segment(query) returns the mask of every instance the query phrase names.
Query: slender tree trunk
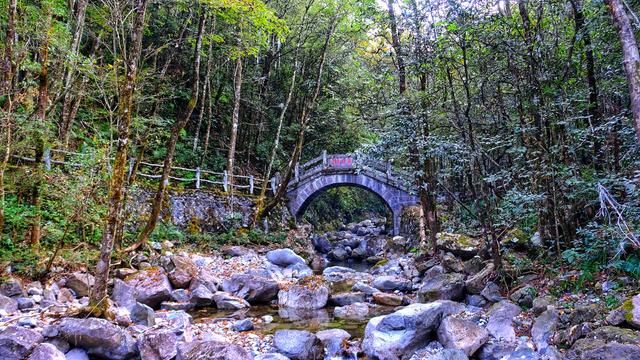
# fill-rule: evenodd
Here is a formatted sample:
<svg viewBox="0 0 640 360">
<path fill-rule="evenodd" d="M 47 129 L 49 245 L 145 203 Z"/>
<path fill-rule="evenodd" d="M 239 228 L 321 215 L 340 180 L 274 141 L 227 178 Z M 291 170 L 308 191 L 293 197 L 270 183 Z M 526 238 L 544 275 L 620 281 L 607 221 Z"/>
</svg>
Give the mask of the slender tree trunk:
<svg viewBox="0 0 640 360">
<path fill-rule="evenodd" d="M 228 185 L 229 187 L 227 191 L 233 194 L 233 186 L 234 180 L 233 176 L 234 172 L 234 165 L 237 139 L 238 133 L 239 115 L 241 99 L 242 75 L 243 68 L 242 57 L 238 55 L 234 72 L 234 100 L 232 116 L 232 121 L 230 138 L 229 147 L 227 167 Z"/>
<path fill-rule="evenodd" d="M 324 43 L 322 49 L 315 81 L 315 88 L 312 96 L 303 106 L 299 121 L 300 128 L 299 129 L 296 143 L 283 176 L 273 199 L 267 203 L 263 209 L 259 210 L 256 219 L 259 221 L 265 215 L 269 214 L 283 198 L 286 192 L 286 188 L 290 182 L 295 166 L 299 161 L 303 146 L 306 123 L 310 114 L 315 106 L 316 101 L 321 89 L 321 82 L 328 49 L 330 41 L 338 21 L 338 12 L 336 12 L 326 33 Z"/>
<path fill-rule="evenodd" d="M 395 12 L 395 0 L 387 0 L 388 10 L 390 25 L 392 40 L 392 45 L 396 54 L 396 64 L 398 72 L 399 92 L 402 96 L 406 90 L 406 69 L 404 61 L 404 53 L 403 48 L 400 41 L 400 37 Z"/>
<path fill-rule="evenodd" d="M 196 151 L 198 146 L 200 135 L 200 131 L 204 114 L 206 107 L 206 102 L 208 97 L 210 99 L 210 77 L 213 60 L 213 42 L 211 39 L 209 42 L 208 51 L 207 66 L 205 76 L 203 83 L 203 91 L 202 91 L 200 112 L 198 116 L 198 121 L 196 126 L 196 130 L 194 138 L 193 151 Z M 215 31 L 215 23 L 211 27 L 211 32 Z"/>
<path fill-rule="evenodd" d="M 47 5 L 45 5 L 45 27 L 46 31 L 43 39 L 40 45 L 40 67 L 38 93 L 35 117 L 37 121 L 37 128 L 35 138 L 35 149 L 34 164 L 35 174 L 31 197 L 31 205 L 33 206 L 35 215 L 32 220 L 30 231 L 30 242 L 32 246 L 38 245 L 41 238 L 41 194 L 40 194 L 44 176 L 42 162 L 44 154 L 45 141 L 43 132 L 44 132 L 46 120 L 46 113 L 49 101 L 48 76 L 49 48 L 52 18 L 52 9 Z"/>
<path fill-rule="evenodd" d="M 5 48 L 4 57 L 2 61 L 2 68 L 3 72 L 0 87 L 0 98 L 5 97 L 5 103 L 2 111 L 5 136 L 4 154 L 0 166 L 0 236 L 2 236 L 4 230 L 5 216 L 5 198 L 4 175 L 6 169 L 10 158 L 12 137 L 12 120 L 11 122 L 12 110 L 11 87 L 13 75 L 13 49 L 15 34 L 15 22 L 17 10 L 17 0 L 10 0 L 8 4 L 6 37 L 5 40 Z"/>
<path fill-rule="evenodd" d="M 11 88 L 11 84 L 13 76 L 13 49 L 16 29 L 15 28 L 16 15 L 17 11 L 17 0 L 10 0 L 8 4 L 7 15 L 7 28 L 6 28 L 4 56 L 2 63 L 2 70 L 3 72 L 0 84 L 0 98 L 4 96 L 8 96 Z"/>
<path fill-rule="evenodd" d="M 201 166 L 204 162 L 208 151 L 210 139 L 211 129 L 213 121 L 212 110 L 212 101 L 211 90 L 208 94 L 207 115 L 208 122 L 207 125 L 207 130 L 205 136 L 202 154 L 200 161 Z M 218 88 L 216 92 L 215 101 L 216 111 L 216 115 L 218 114 L 219 104 L 224 87 L 224 82 L 220 81 Z M 209 85 L 209 89 L 212 90 L 210 78 L 208 79 Z"/>
<path fill-rule="evenodd" d="M 623 52 L 624 66 L 628 82 L 630 101 L 630 105 L 633 116 L 637 140 L 640 144 L 640 74 L 639 72 L 640 56 L 636 39 L 627 13 L 621 0 L 605 0 L 611 14 L 614 22 L 618 28 L 620 40 Z"/>
<path fill-rule="evenodd" d="M 125 64 L 125 78 L 119 93 L 119 114 L 120 120 L 118 126 L 118 142 L 109 189 L 108 209 L 101 241 L 100 256 L 96 265 L 94 290 L 91 295 L 89 304 L 92 313 L 101 316 L 107 308 L 107 287 L 115 234 L 124 193 L 128 145 L 133 108 L 133 96 L 135 88 L 137 72 L 141 53 L 145 14 L 148 0 L 136 0 L 136 14 L 132 29 L 130 49 Z"/>
<path fill-rule="evenodd" d="M 71 93 L 71 87 L 76 63 L 75 59 L 78 55 L 84 28 L 87 0 L 77 0 L 76 7 L 74 30 L 71 47 L 71 62 L 67 66 L 65 70 L 64 81 L 64 92 L 61 116 L 61 124 L 59 132 L 59 138 L 66 147 L 68 143 L 71 125 L 76 112 L 74 108 L 79 101 L 75 98 L 80 95 Z"/>
<path fill-rule="evenodd" d="M 169 178 L 176 145 L 179 139 L 181 130 L 186 126 L 197 103 L 199 95 L 201 52 L 202 41 L 206 19 L 206 12 L 203 6 L 201 12 L 194 55 L 194 60 L 192 72 L 192 77 L 191 96 L 186 109 L 179 119 L 173 125 L 170 138 L 167 147 L 167 152 L 164 160 L 162 173 L 152 206 L 151 214 L 148 221 L 139 236 L 137 242 L 125 250 L 125 252 L 133 251 L 143 244 L 147 242 L 156 225 L 159 218 Z"/>
</svg>

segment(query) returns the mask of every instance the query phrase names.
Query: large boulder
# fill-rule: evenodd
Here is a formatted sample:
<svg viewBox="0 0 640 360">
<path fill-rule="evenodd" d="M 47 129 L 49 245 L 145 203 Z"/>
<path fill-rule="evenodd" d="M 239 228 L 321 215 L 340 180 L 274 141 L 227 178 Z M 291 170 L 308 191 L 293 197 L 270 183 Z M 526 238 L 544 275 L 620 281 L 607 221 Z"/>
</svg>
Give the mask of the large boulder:
<svg viewBox="0 0 640 360">
<path fill-rule="evenodd" d="M 352 336 L 346 331 L 341 329 L 330 329 L 317 332 L 316 336 L 321 342 L 324 347 L 324 352 L 325 358 L 332 359 L 338 359 L 342 356 L 344 351 L 343 346 L 344 342 Z"/>
<path fill-rule="evenodd" d="M 462 350 L 468 356 L 473 355 L 489 338 L 489 334 L 487 330 L 480 326 L 468 320 L 458 319 L 449 315 L 443 320 L 438 329 L 437 334 L 438 340 L 445 348 Z"/>
<path fill-rule="evenodd" d="M 278 294 L 278 305 L 291 308 L 304 309 L 316 309 L 323 308 L 327 304 L 329 293 L 329 288 L 326 283 L 322 280 L 322 277 L 310 276 L 299 280 L 294 284 L 285 289 L 281 289 Z"/>
<path fill-rule="evenodd" d="M 136 347 L 135 341 L 130 334 L 126 331 L 104 319 L 92 318 L 63 318 L 57 326 L 58 335 L 74 346 L 85 349 L 89 354 L 104 358 L 117 360 L 126 358 L 134 354 Z"/>
<path fill-rule="evenodd" d="M 0 333 L 0 359 L 7 360 L 21 360 L 34 349 L 37 345 L 43 341 L 43 336 L 38 332 L 18 326 L 9 326 Z"/>
<path fill-rule="evenodd" d="M 12 277 L 3 279 L 0 283 L 0 294 L 10 297 L 18 297 L 25 296 L 23 289 L 22 283 L 20 279 Z"/>
<path fill-rule="evenodd" d="M 445 273 L 443 274 L 439 274 L 428 280 L 423 283 L 418 291 L 418 302 L 427 302 L 435 300 L 463 300 L 465 287 L 464 277 L 462 274 L 454 273 Z"/>
<path fill-rule="evenodd" d="M 52 344 L 46 343 L 42 343 L 35 347 L 31 354 L 29 355 L 28 360 L 66 360 L 65 354 L 61 352 L 58 348 Z"/>
<path fill-rule="evenodd" d="M 299 360 L 308 360 L 320 358 L 322 353 L 321 351 L 320 342 L 316 336 L 308 331 L 298 330 L 277 330 L 274 336 L 274 345 L 278 352 L 292 359 Z"/>
<path fill-rule="evenodd" d="M 279 291 L 278 283 L 273 279 L 253 274 L 237 274 L 228 279 L 224 280 L 222 284 L 222 290 L 243 298 L 251 303 L 267 303 L 277 298 L 277 295 Z"/>
<path fill-rule="evenodd" d="M 546 349 L 549 345 L 550 340 L 558 324 L 559 318 L 558 313 L 555 309 L 551 308 L 542 313 L 535 321 L 532 327 L 531 331 L 532 339 L 538 350 Z"/>
<path fill-rule="evenodd" d="M 213 300 L 216 304 L 217 308 L 225 310 L 236 310 L 250 307 L 250 304 L 244 299 L 225 292 L 220 291 L 213 294 Z"/>
<path fill-rule="evenodd" d="M 384 291 L 396 291 L 394 290 L 405 291 L 410 290 L 412 284 L 410 280 L 397 276 L 380 276 L 373 279 L 372 286 L 379 290 Z"/>
<path fill-rule="evenodd" d="M 334 294 L 330 296 L 330 303 L 336 306 L 342 306 L 349 305 L 355 303 L 361 303 L 365 301 L 365 294 L 361 292 L 344 292 L 340 293 Z"/>
<path fill-rule="evenodd" d="M 443 233 L 437 233 L 437 244 L 438 248 L 451 253 L 465 260 L 468 260 L 474 257 L 484 245 L 481 238 L 476 238 L 461 234 Z"/>
<path fill-rule="evenodd" d="M 426 345 L 430 336 L 440 325 L 441 320 L 446 316 L 460 312 L 464 309 L 463 305 L 451 301 L 442 300 L 423 304 L 413 304 L 391 314 L 373 318 L 368 323 L 365 330 L 365 335 L 362 346 L 366 355 L 371 358 L 396 360 L 412 353 L 419 347 Z"/>
<path fill-rule="evenodd" d="M 486 328 L 493 337 L 499 340 L 505 340 L 513 343 L 516 339 L 515 330 L 513 326 L 513 318 L 520 314 L 521 310 L 518 306 L 506 300 L 503 300 L 493 305 L 488 314 L 488 320 Z"/>
<path fill-rule="evenodd" d="M 635 328 L 640 330 L 640 294 L 637 294 L 624 302 L 619 308 L 615 310 L 619 315 L 621 321 L 626 321 L 626 323 Z"/>
<path fill-rule="evenodd" d="M 267 252 L 266 257 L 268 261 L 274 264 L 282 267 L 286 267 L 290 265 L 298 263 L 306 265 L 306 261 L 289 248 L 285 248 L 283 249 L 278 249 Z"/>
<path fill-rule="evenodd" d="M 469 277 L 465 282 L 465 286 L 467 291 L 473 294 L 480 294 L 485 287 L 488 282 L 494 274 L 494 265 L 490 262 L 484 269 Z"/>
<path fill-rule="evenodd" d="M 214 293 L 220 289 L 221 280 L 210 270 L 206 268 L 200 268 L 199 271 L 191 281 L 189 288 L 191 291 L 199 286 L 204 286 L 210 291 Z"/>
<path fill-rule="evenodd" d="M 251 360 L 252 356 L 243 348 L 235 344 L 214 340 L 208 341 L 196 341 L 183 343 L 179 343 L 176 360 L 199 360 L 203 359 L 210 360 Z"/>
<path fill-rule="evenodd" d="M 535 298 L 537 293 L 536 289 L 533 286 L 527 285 L 515 291 L 510 297 L 511 300 L 522 307 L 529 308 L 533 307 L 533 302 Z"/>
<path fill-rule="evenodd" d="M 566 360 L 595 360 L 640 359 L 640 333 L 632 330 L 609 326 L 605 326 L 597 329 L 588 334 L 585 338 L 577 340 L 570 350 L 566 354 Z"/>
<path fill-rule="evenodd" d="M 172 285 L 177 288 L 187 288 L 190 284 L 193 278 L 197 276 L 199 270 L 192 260 L 187 257 L 175 255 L 171 257 L 171 262 L 174 268 L 168 273 L 168 277 Z"/>
<path fill-rule="evenodd" d="M 149 269 L 141 271 L 126 278 L 125 282 L 128 286 L 133 288 L 133 297 L 136 301 L 154 308 L 158 307 L 160 303 L 171 299 L 172 288 L 168 278 L 161 268 L 150 268 Z"/>
<path fill-rule="evenodd" d="M 88 296 L 95 283 L 95 278 L 90 274 L 82 272 L 75 272 L 66 277 L 66 287 L 74 291 L 77 297 L 81 297 Z"/>
<path fill-rule="evenodd" d="M 0 294 L 0 310 L 4 311 L 8 314 L 14 313 L 14 312 L 18 311 L 18 301 L 14 299 Z"/>
<path fill-rule="evenodd" d="M 145 360 L 169 360 L 174 358 L 177 354 L 177 337 L 174 332 L 166 330 L 161 330 L 159 331 L 155 331 L 147 332 L 139 339 L 138 346 L 141 358 Z"/>
<path fill-rule="evenodd" d="M 346 319 L 351 320 L 365 320 L 369 313 L 369 307 L 365 302 L 360 302 L 334 308 L 334 316 L 338 318 Z"/>
</svg>

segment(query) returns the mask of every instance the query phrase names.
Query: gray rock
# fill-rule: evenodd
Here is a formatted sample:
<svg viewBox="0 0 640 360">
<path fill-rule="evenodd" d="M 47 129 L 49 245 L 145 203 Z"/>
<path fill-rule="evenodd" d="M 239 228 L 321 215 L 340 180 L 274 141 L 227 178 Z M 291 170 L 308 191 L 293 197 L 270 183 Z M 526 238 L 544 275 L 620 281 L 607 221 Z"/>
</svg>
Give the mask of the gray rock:
<svg viewBox="0 0 640 360">
<path fill-rule="evenodd" d="M 141 359 L 148 360 L 169 360 L 174 358 L 177 354 L 177 336 L 172 331 L 164 330 L 154 331 L 144 333 L 140 338 L 138 344 Z"/>
<path fill-rule="evenodd" d="M 201 268 L 196 276 L 192 280 L 188 289 L 192 290 L 196 288 L 201 285 L 205 286 L 208 290 L 214 293 L 220 289 L 221 280 L 212 272 L 206 268 Z"/>
<path fill-rule="evenodd" d="M 210 341 L 197 341 L 182 343 L 178 344 L 178 351 L 176 360 L 199 360 L 203 359 L 212 360 L 251 360 L 252 358 L 250 354 L 240 346 L 234 344 L 212 340 Z"/>
<path fill-rule="evenodd" d="M 301 309 L 317 309 L 322 308 L 327 304 L 329 293 L 329 287 L 323 282 L 321 278 L 310 277 L 299 280 L 296 284 L 291 285 L 288 289 L 279 291 L 278 296 L 278 305 L 286 307 Z"/>
<path fill-rule="evenodd" d="M 219 291 L 213 295 L 213 299 L 215 302 L 217 308 L 227 310 L 234 310 L 246 308 L 250 307 L 250 304 L 245 300 L 239 297 L 234 296 L 228 293 Z"/>
<path fill-rule="evenodd" d="M 437 236 L 437 244 L 438 248 L 462 258 L 464 260 L 468 260 L 474 257 L 484 245 L 482 239 L 478 238 L 473 238 L 462 234 L 438 233 Z"/>
<path fill-rule="evenodd" d="M 19 310 L 19 305 L 17 301 L 12 298 L 0 294 L 0 310 L 4 310 L 7 314 L 11 314 Z"/>
<path fill-rule="evenodd" d="M 513 302 L 525 308 L 531 308 L 533 305 L 533 301 L 536 296 L 537 290 L 533 287 L 528 285 L 519 289 L 512 294 L 510 298 Z"/>
<path fill-rule="evenodd" d="M 382 291 L 396 291 L 394 290 L 405 291 L 410 290 L 412 284 L 410 280 L 401 277 L 395 276 L 379 276 L 374 279 L 372 283 L 373 287 Z"/>
<path fill-rule="evenodd" d="M 450 253 L 446 253 L 442 258 L 441 261 L 442 265 L 451 272 L 457 272 L 461 273 L 464 272 L 464 264 L 461 260 Z"/>
<path fill-rule="evenodd" d="M 337 273 L 353 273 L 357 272 L 353 269 L 347 267 L 337 266 L 326 267 L 322 272 L 323 276 L 328 276 Z"/>
<path fill-rule="evenodd" d="M 352 291 L 361 292 L 365 293 L 365 294 L 370 296 L 379 291 L 379 290 L 373 287 L 368 285 L 361 282 L 358 282 L 353 285 L 352 290 Z"/>
<path fill-rule="evenodd" d="M 214 301 L 214 293 L 208 289 L 204 284 L 199 284 L 191 289 L 190 297 L 189 302 L 195 306 L 207 306 L 211 305 Z"/>
<path fill-rule="evenodd" d="M 66 360 L 65 355 L 57 349 L 54 345 L 46 343 L 41 343 L 35 347 L 31 354 L 29 355 L 28 360 Z"/>
<path fill-rule="evenodd" d="M 120 306 L 128 309 L 132 309 L 136 305 L 137 301 L 135 299 L 135 290 L 133 286 L 129 285 L 124 281 L 116 278 L 113 282 L 113 286 L 111 298 Z"/>
<path fill-rule="evenodd" d="M 640 333 L 636 331 L 609 326 L 605 326 L 597 329 L 588 334 L 585 338 L 577 340 L 570 350 L 566 354 L 566 359 L 571 360 L 589 360 L 594 359 L 603 360 L 626 359 L 640 359 Z"/>
<path fill-rule="evenodd" d="M 535 321 L 531 329 L 532 339 L 538 350 L 544 349 L 549 346 L 549 342 L 558 324 L 558 314 L 556 310 L 551 308 L 542 313 Z"/>
<path fill-rule="evenodd" d="M 199 272 L 198 267 L 194 264 L 192 260 L 184 256 L 175 255 L 171 257 L 171 262 L 174 268 L 168 273 L 168 277 L 172 285 L 177 288 L 188 288 L 193 278 L 197 276 Z"/>
<path fill-rule="evenodd" d="M 481 295 L 488 301 L 493 303 L 501 301 L 503 298 L 500 292 L 500 287 L 496 284 L 493 282 L 488 282 L 484 288 L 481 292 Z"/>
<path fill-rule="evenodd" d="M 89 357 L 86 351 L 82 349 L 76 348 L 71 350 L 65 354 L 66 360 L 89 360 Z"/>
<path fill-rule="evenodd" d="M 78 297 L 88 296 L 95 283 L 94 277 L 90 274 L 82 272 L 75 272 L 66 277 L 66 287 L 73 290 Z"/>
<path fill-rule="evenodd" d="M 372 318 L 366 326 L 363 344 L 363 350 L 368 357 L 382 360 L 397 359 L 410 354 L 420 347 L 426 345 L 430 336 L 439 326 L 442 318 L 464 310 L 464 305 L 445 300 L 441 300 L 425 304 L 412 304 L 400 310 L 388 315 Z"/>
<path fill-rule="evenodd" d="M 135 341 L 128 332 L 104 319 L 92 318 L 81 319 L 77 318 L 65 318 L 60 321 L 57 327 L 59 335 L 74 346 L 82 348 L 86 350 L 88 354 L 115 360 L 124 359 L 131 355 L 135 352 L 136 346 Z"/>
<path fill-rule="evenodd" d="M 532 310 L 535 315 L 539 315 L 546 311 L 549 305 L 551 305 L 555 302 L 555 298 L 552 296 L 548 295 L 546 296 L 538 297 L 533 300 L 532 309 Z"/>
<path fill-rule="evenodd" d="M 345 248 L 344 248 L 340 246 L 336 248 L 329 252 L 328 256 L 332 259 L 338 261 L 343 261 L 349 257 L 349 253 L 347 252 Z"/>
<path fill-rule="evenodd" d="M 240 320 L 235 322 L 232 327 L 234 331 L 239 332 L 241 332 L 253 330 L 254 326 L 252 320 L 247 318 L 247 319 Z"/>
<path fill-rule="evenodd" d="M 468 356 L 472 356 L 489 338 L 489 334 L 487 330 L 471 321 L 458 319 L 448 315 L 441 323 L 438 329 L 437 334 L 438 340 L 445 348 L 462 350 Z"/>
<path fill-rule="evenodd" d="M 494 265 L 490 262 L 486 267 L 479 272 L 469 277 L 465 282 L 465 284 L 467 291 L 473 294 L 480 294 L 485 287 L 488 282 L 494 275 Z"/>
<path fill-rule="evenodd" d="M 278 284 L 275 280 L 265 277 L 252 274 L 237 274 L 222 282 L 222 289 L 227 292 L 234 294 L 235 296 L 242 297 L 250 303 L 267 303 L 277 298 L 279 290 Z"/>
<path fill-rule="evenodd" d="M 285 248 L 283 249 L 278 249 L 267 252 L 266 257 L 268 261 L 274 264 L 282 267 L 286 267 L 293 264 L 298 263 L 306 265 L 306 261 L 289 248 Z"/>
<path fill-rule="evenodd" d="M 487 304 L 487 302 L 485 298 L 479 295 L 467 295 L 466 298 L 466 302 L 468 305 L 482 308 L 483 307 Z"/>
<path fill-rule="evenodd" d="M 349 305 L 355 303 L 361 303 L 365 301 L 365 294 L 361 292 L 345 292 L 343 293 L 339 293 L 331 295 L 329 300 L 333 305 L 338 306 L 342 306 Z"/>
<path fill-rule="evenodd" d="M 517 346 L 516 342 L 500 341 L 492 341 L 487 343 L 479 350 L 478 355 L 479 360 L 500 360 L 508 356 L 514 352 Z"/>
<path fill-rule="evenodd" d="M 313 334 L 307 331 L 299 330 L 277 330 L 274 336 L 274 346 L 280 353 L 292 359 L 301 360 L 309 360 L 319 358 L 321 355 L 320 343 L 317 337 Z"/>
<path fill-rule="evenodd" d="M 70 344 L 65 340 L 60 338 L 50 338 L 45 341 L 46 342 L 56 347 L 60 352 L 64 353 L 68 352 L 70 348 Z"/>
<path fill-rule="evenodd" d="M 506 300 L 503 300 L 493 305 L 488 314 L 488 320 L 486 328 L 493 337 L 499 340 L 505 340 L 509 342 L 514 342 L 516 339 L 515 330 L 513 326 L 513 318 L 518 315 L 521 311 L 520 307 Z"/>
<path fill-rule="evenodd" d="M 18 326 L 9 326 L 0 333 L 0 359 L 7 360 L 21 360 L 34 349 L 37 345 L 43 341 L 43 336 L 38 332 Z"/>
<path fill-rule="evenodd" d="M 320 341 L 324 347 L 324 352 L 325 358 L 330 358 L 330 359 L 342 357 L 343 353 L 343 343 L 351 337 L 349 333 L 344 330 L 340 329 L 330 329 L 317 332 L 316 336 Z"/>
<path fill-rule="evenodd" d="M 33 308 L 35 306 L 35 302 L 33 299 L 25 297 L 19 297 L 21 298 L 17 298 L 18 309 L 21 310 Z"/>
<path fill-rule="evenodd" d="M 156 323 L 164 329 L 170 330 L 179 337 L 179 340 L 184 339 L 191 342 L 191 327 L 192 317 L 184 311 L 163 311 L 156 313 Z"/>
<path fill-rule="evenodd" d="M 171 295 L 171 299 L 176 302 L 186 302 L 190 300 L 190 295 L 188 291 L 184 289 L 177 289 L 172 291 Z"/>
<path fill-rule="evenodd" d="M 133 288 L 133 294 L 136 301 L 154 308 L 158 307 L 162 301 L 170 300 L 171 296 L 172 288 L 168 278 L 161 268 L 149 268 L 149 269 L 141 271 L 127 278 L 125 281 L 127 285 Z"/>
<path fill-rule="evenodd" d="M 254 360 L 289 360 L 289 358 L 281 354 L 277 353 L 267 353 L 263 354 L 258 354 L 254 356 Z"/>
<path fill-rule="evenodd" d="M 478 256 L 474 256 L 473 258 L 469 260 L 464 262 L 464 272 L 468 275 L 473 275 L 479 272 L 484 268 L 484 264 L 482 258 Z"/>
<path fill-rule="evenodd" d="M 196 308 L 196 305 L 189 302 L 166 302 L 166 301 L 161 303 L 160 308 L 162 310 L 183 310 L 185 311 L 190 310 Z"/>
<path fill-rule="evenodd" d="M 450 273 L 437 275 L 435 277 L 424 282 L 418 291 L 418 302 L 427 302 L 435 300 L 461 300 L 464 296 L 465 283 L 464 282 L 464 276 L 456 273 Z"/>
<path fill-rule="evenodd" d="M 334 316 L 338 318 L 353 320 L 361 320 L 366 319 L 369 313 L 369 306 L 365 303 L 361 302 L 359 303 L 355 303 L 340 307 L 334 307 Z"/>
<path fill-rule="evenodd" d="M 141 303 L 136 303 L 136 305 L 131 309 L 130 314 L 131 321 L 135 324 L 141 325 L 145 326 L 150 327 L 155 325 L 155 313 L 153 309 L 146 305 Z"/>
<path fill-rule="evenodd" d="M 18 320 L 18 325 L 24 327 L 33 328 L 37 327 L 37 321 L 35 318 L 31 317 L 23 317 Z"/>
<path fill-rule="evenodd" d="M 9 297 L 25 296 L 24 292 L 22 288 L 22 282 L 16 278 L 10 277 L 3 280 L 0 284 L 0 294 Z"/>
<path fill-rule="evenodd" d="M 421 358 L 421 360 L 468 360 L 467 356 L 462 350 L 456 349 L 442 349 L 434 353 Z"/>
<path fill-rule="evenodd" d="M 403 301 L 403 297 L 399 294 L 378 292 L 374 293 L 372 297 L 374 302 L 377 304 L 388 306 L 397 306 L 402 305 Z"/>
</svg>

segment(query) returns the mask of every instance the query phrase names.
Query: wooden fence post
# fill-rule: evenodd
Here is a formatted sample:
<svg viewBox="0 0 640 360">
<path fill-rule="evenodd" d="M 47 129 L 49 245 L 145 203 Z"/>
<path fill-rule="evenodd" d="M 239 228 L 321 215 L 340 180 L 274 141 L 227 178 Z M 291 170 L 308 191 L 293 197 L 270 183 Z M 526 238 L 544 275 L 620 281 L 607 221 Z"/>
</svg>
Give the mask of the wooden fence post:
<svg viewBox="0 0 640 360">
<path fill-rule="evenodd" d="M 277 190 L 276 185 L 276 176 L 275 176 L 270 179 L 271 184 L 271 188 L 273 195 L 275 195 Z"/>
<path fill-rule="evenodd" d="M 324 150 L 322 152 L 322 162 L 323 168 L 326 168 L 327 166 L 327 152 L 328 151 Z"/>
<path fill-rule="evenodd" d="M 254 189 L 254 178 L 252 174 L 249 178 L 249 184 L 250 194 L 253 195 Z"/>
<path fill-rule="evenodd" d="M 49 148 L 45 148 L 44 151 L 44 158 L 46 172 L 51 170 L 51 152 Z"/>
<path fill-rule="evenodd" d="M 200 189 L 201 183 L 201 171 L 200 167 L 197 167 L 196 170 L 196 189 Z"/>
<path fill-rule="evenodd" d="M 223 174 L 223 187 L 225 192 L 228 192 L 228 175 L 226 170 L 224 170 Z"/>
</svg>

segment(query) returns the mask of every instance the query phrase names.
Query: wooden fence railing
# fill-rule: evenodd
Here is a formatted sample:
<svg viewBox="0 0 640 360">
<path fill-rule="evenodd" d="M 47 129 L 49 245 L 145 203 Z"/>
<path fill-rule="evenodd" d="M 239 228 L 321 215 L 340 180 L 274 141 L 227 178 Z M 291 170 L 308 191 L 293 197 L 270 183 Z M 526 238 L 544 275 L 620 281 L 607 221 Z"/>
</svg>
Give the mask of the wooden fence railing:
<svg viewBox="0 0 640 360">
<path fill-rule="evenodd" d="M 226 192 L 232 190 L 252 194 L 263 185 L 264 179 L 257 178 L 252 175 L 247 176 L 243 175 L 229 175 L 226 170 L 222 172 L 218 172 L 202 169 L 199 167 L 193 168 L 189 168 L 177 166 L 172 166 L 169 179 L 176 182 L 189 184 L 190 183 L 194 184 L 195 189 L 200 189 L 204 187 L 214 188 L 219 186 Z M 76 159 L 94 156 L 96 154 L 80 153 L 57 149 L 45 149 L 43 156 L 43 162 L 47 171 L 50 171 L 53 165 L 64 166 L 69 166 L 77 168 L 83 167 L 82 163 L 76 162 L 69 158 L 77 157 Z M 161 178 L 162 164 L 156 164 L 143 161 L 139 161 L 135 175 L 143 178 L 152 179 L 157 179 Z M 35 162 L 35 156 L 28 156 L 13 154 L 12 158 L 26 162 Z M 136 158 L 130 157 L 128 164 L 128 179 L 133 175 Z M 110 169 L 112 157 L 107 165 Z"/>
</svg>

